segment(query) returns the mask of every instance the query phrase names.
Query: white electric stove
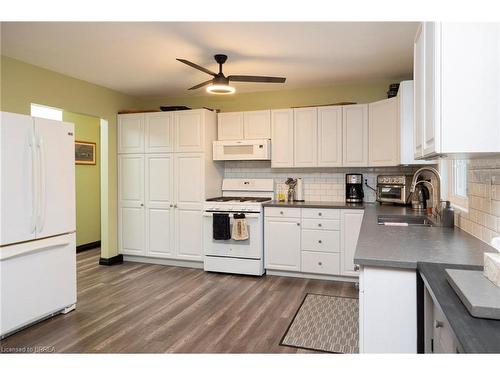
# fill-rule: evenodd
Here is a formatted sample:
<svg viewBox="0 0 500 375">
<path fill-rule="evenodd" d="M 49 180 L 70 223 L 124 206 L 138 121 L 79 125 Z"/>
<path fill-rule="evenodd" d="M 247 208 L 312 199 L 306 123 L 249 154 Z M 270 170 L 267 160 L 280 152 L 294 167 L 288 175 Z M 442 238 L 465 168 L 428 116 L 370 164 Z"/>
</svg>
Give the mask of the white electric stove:
<svg viewBox="0 0 500 375">
<path fill-rule="evenodd" d="M 254 275 L 260 276 L 264 274 L 264 240 L 263 235 L 264 225 L 262 204 L 273 199 L 274 195 L 274 184 L 272 179 L 224 179 L 222 186 L 222 197 L 207 199 L 204 205 L 203 223 L 204 267 L 206 271 Z M 249 235 L 248 240 L 238 241 L 232 239 L 226 240 L 214 240 L 213 235 L 213 214 L 225 214 L 229 216 L 231 230 L 234 221 L 233 214 L 245 214 Z"/>
</svg>

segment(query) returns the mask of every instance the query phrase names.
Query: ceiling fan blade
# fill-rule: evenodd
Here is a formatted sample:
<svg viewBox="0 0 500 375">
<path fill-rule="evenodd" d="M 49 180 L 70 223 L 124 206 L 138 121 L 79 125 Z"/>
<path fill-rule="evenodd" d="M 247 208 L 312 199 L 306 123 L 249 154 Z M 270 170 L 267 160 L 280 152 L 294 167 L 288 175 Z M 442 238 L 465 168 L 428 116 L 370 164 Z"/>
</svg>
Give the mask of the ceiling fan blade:
<svg viewBox="0 0 500 375">
<path fill-rule="evenodd" d="M 273 83 L 284 83 L 287 79 L 283 77 L 276 77 L 260 76 L 238 75 L 231 75 L 227 77 L 230 81 L 243 82 L 252 82 Z"/>
<path fill-rule="evenodd" d="M 187 90 L 194 90 L 200 88 L 209 84 L 213 82 L 213 80 L 211 79 L 209 80 L 208 80 L 192 87 Z"/>
<path fill-rule="evenodd" d="M 192 62 L 184 59 L 181 59 L 177 58 L 176 60 L 181 62 L 196 69 L 204 72 L 210 75 L 214 76 L 218 75 L 217 74 L 207 69 Z"/>
</svg>

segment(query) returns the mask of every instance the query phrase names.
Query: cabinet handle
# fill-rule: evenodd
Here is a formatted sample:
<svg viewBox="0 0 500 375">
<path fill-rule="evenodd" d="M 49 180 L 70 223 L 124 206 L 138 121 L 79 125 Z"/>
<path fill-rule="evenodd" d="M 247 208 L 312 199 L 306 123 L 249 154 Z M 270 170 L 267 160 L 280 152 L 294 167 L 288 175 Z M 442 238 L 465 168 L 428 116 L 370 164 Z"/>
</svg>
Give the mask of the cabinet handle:
<svg viewBox="0 0 500 375">
<path fill-rule="evenodd" d="M 435 321 L 435 328 L 440 328 L 444 326 L 443 322 L 436 320 Z"/>
<path fill-rule="evenodd" d="M 322 227 L 322 224 L 320 223 L 319 222 L 318 227 Z"/>
<path fill-rule="evenodd" d="M 321 244 L 322 242 L 322 240 L 317 240 L 319 241 L 317 242 Z"/>
<path fill-rule="evenodd" d="M 360 266 L 356 264 L 354 266 L 354 271 L 359 271 L 360 270 Z"/>
<path fill-rule="evenodd" d="M 321 266 L 322 266 L 322 262 L 318 262 L 318 265 Z"/>
</svg>

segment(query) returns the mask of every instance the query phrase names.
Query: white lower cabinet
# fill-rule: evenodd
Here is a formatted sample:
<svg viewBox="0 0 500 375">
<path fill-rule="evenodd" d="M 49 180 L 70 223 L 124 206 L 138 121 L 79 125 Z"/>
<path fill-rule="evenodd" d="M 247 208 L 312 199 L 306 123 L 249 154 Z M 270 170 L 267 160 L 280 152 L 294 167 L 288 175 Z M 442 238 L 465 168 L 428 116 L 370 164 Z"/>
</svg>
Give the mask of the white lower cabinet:
<svg viewBox="0 0 500 375">
<path fill-rule="evenodd" d="M 312 208 L 265 207 L 265 266 L 268 270 L 300 272 L 310 275 L 312 274 L 332 276 L 358 276 L 354 269 L 353 259 L 364 210 Z M 347 217 L 347 223 L 343 222 Z"/>
<path fill-rule="evenodd" d="M 265 216 L 264 242 L 265 250 L 265 266 L 267 269 L 287 271 L 300 271 L 300 239 L 301 235 L 300 222 L 300 218 L 290 217 L 283 217 Z M 293 209 L 299 212 L 300 209 Z"/>
<path fill-rule="evenodd" d="M 416 289 L 417 283 L 416 270 L 378 267 L 362 267 L 359 278 L 359 345 L 360 353 L 417 353 L 417 293 Z"/>
<path fill-rule="evenodd" d="M 200 261 L 203 253 L 202 248 L 202 210 L 196 210 L 176 208 L 175 213 L 175 243 L 176 257 L 179 259 Z"/>
</svg>

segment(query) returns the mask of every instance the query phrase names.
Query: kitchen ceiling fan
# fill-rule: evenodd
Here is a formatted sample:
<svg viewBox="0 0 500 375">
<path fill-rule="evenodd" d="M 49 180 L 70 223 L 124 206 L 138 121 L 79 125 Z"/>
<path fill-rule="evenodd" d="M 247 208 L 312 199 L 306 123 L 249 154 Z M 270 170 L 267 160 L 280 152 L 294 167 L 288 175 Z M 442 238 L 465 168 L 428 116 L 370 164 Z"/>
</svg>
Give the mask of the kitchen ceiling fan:
<svg viewBox="0 0 500 375">
<path fill-rule="evenodd" d="M 185 59 L 175 59 L 187 65 L 210 75 L 214 77 L 213 78 L 192 87 L 188 90 L 194 90 L 209 85 L 206 90 L 210 93 L 219 94 L 231 94 L 235 92 L 235 88 L 229 85 L 230 81 L 239 82 L 268 83 L 284 83 L 287 79 L 283 77 L 255 76 L 247 75 L 233 75 L 225 76 L 222 71 L 222 66 L 227 60 L 228 56 L 223 54 L 217 54 L 213 57 L 219 65 L 219 72 L 217 73 L 203 67 Z"/>
</svg>

